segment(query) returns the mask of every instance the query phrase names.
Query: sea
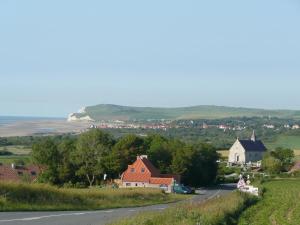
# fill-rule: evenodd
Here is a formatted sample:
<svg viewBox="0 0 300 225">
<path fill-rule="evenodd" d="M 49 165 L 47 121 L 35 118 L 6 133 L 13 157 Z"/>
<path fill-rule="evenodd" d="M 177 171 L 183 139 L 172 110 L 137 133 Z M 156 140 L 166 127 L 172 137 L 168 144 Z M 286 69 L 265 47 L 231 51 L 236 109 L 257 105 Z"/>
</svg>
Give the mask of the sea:
<svg viewBox="0 0 300 225">
<path fill-rule="evenodd" d="M 13 116 L 0 116 L 0 127 L 6 125 L 15 124 L 13 123 L 20 122 L 32 121 L 49 120 L 66 120 L 63 118 L 59 118 L 37 117 L 31 117 Z"/>
</svg>

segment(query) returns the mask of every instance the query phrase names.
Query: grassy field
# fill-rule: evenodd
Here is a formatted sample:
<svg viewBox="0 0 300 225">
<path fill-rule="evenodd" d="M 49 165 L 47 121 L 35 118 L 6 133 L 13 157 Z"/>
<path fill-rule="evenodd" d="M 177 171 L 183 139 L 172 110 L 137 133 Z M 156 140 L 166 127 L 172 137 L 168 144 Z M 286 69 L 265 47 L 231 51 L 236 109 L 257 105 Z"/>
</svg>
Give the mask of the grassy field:
<svg viewBox="0 0 300 225">
<path fill-rule="evenodd" d="M 300 149 L 299 147 L 300 145 L 300 137 L 298 136 L 297 136 L 279 135 L 277 139 L 274 142 L 270 143 L 266 143 L 267 148 L 270 149 L 275 149 L 277 147 L 283 147 L 293 149 Z"/>
<path fill-rule="evenodd" d="M 9 156 L 0 156 L 0 163 L 5 164 L 9 164 L 14 163 L 20 160 L 22 160 L 25 164 L 29 164 L 31 161 L 30 156 L 22 156 L 16 155 L 13 155 Z"/>
<path fill-rule="evenodd" d="M 236 224 L 238 216 L 243 209 L 256 201 L 256 199 L 245 194 L 243 194 L 236 192 L 234 192 L 226 196 L 213 199 L 205 202 L 201 204 L 190 204 L 180 205 L 176 207 L 169 208 L 161 213 L 155 212 L 142 213 L 134 217 L 123 220 L 111 225 L 199 225 L 215 225 L 228 224 L 226 225 Z"/>
<path fill-rule="evenodd" d="M 0 151 L 1 151 L 5 150 L 10 152 L 15 155 L 26 155 L 30 154 L 31 150 L 31 148 L 26 146 L 14 145 L 10 146 L 0 147 Z"/>
<path fill-rule="evenodd" d="M 0 163 L 5 164 L 9 164 L 14 163 L 17 161 L 21 160 L 26 164 L 30 163 L 30 157 L 29 155 L 31 151 L 31 148 L 29 147 L 17 145 L 12 145 L 14 146 L 10 146 L 0 147 L 0 151 L 7 151 L 12 153 L 12 155 L 0 155 Z"/>
<path fill-rule="evenodd" d="M 207 105 L 187 107 L 171 108 L 138 107 L 123 106 L 117 105 L 101 104 L 98 105 L 86 107 L 84 113 L 77 113 L 76 116 L 79 117 L 89 116 L 94 119 L 99 121 L 102 120 L 136 120 L 159 119 L 208 119 L 224 118 L 235 117 L 240 117 L 269 116 L 283 118 L 300 118 L 300 111 L 284 110 L 269 110 L 245 108 L 241 108 L 218 106 L 211 106 Z"/>
<path fill-rule="evenodd" d="M 221 150 L 217 151 L 222 157 L 227 158 L 229 155 L 229 150 Z"/>
<path fill-rule="evenodd" d="M 296 160 L 300 160 L 300 150 L 294 150 L 295 158 Z"/>
<path fill-rule="evenodd" d="M 300 223 L 300 183 L 300 179 L 298 180 L 281 180 L 268 182 L 263 184 L 263 186 L 265 189 L 265 193 L 263 199 L 256 204 L 245 211 L 242 215 L 239 221 L 238 225 L 299 225 Z"/>
<path fill-rule="evenodd" d="M 186 199 L 187 196 L 180 195 L 166 194 L 159 190 L 155 189 L 77 189 L 71 189 L 57 188 L 49 185 L 33 184 L 0 183 L 0 211 L 33 211 L 56 210 L 91 210 L 112 208 L 140 206 L 147 205 L 171 202 Z"/>
</svg>

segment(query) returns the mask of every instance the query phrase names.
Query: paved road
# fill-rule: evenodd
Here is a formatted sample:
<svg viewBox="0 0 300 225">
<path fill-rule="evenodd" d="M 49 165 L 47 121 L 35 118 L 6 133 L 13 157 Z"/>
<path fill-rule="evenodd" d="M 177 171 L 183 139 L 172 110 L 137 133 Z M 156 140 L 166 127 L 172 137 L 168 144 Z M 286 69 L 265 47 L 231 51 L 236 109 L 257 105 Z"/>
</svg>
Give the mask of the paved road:
<svg viewBox="0 0 300 225">
<path fill-rule="evenodd" d="M 109 223 L 117 219 L 126 217 L 131 216 L 139 212 L 146 211 L 162 211 L 175 203 L 170 204 L 164 204 L 148 206 L 144 207 L 126 208 L 115 209 L 95 211 L 83 211 L 61 212 L 0 212 L 0 225 L 104 225 Z M 208 199 L 213 198 L 219 195 L 223 195 L 228 193 L 232 190 L 233 186 L 221 186 L 220 188 L 207 190 L 202 190 L 198 192 L 198 195 L 187 201 L 199 202 L 204 201 Z"/>
</svg>

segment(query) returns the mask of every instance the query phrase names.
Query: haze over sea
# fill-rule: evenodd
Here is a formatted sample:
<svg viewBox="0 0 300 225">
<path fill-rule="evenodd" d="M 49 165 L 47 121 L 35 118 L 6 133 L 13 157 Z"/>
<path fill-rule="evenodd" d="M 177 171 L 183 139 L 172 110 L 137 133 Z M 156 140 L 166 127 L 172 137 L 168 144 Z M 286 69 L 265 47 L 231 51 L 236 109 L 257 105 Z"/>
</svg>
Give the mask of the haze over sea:
<svg viewBox="0 0 300 225">
<path fill-rule="evenodd" d="M 6 125 L 15 124 L 13 123 L 20 122 L 32 121 L 49 120 L 64 120 L 64 118 L 56 118 L 40 117 L 28 117 L 12 116 L 0 116 L 0 127 Z"/>
</svg>

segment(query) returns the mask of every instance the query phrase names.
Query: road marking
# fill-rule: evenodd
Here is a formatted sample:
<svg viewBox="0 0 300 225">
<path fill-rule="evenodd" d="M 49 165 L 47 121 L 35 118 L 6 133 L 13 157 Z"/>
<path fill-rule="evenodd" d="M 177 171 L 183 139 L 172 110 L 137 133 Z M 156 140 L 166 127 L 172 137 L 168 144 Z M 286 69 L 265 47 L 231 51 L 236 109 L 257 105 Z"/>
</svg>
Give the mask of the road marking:
<svg viewBox="0 0 300 225">
<path fill-rule="evenodd" d="M 220 195 L 218 194 L 222 191 L 219 189 L 216 193 L 208 198 L 206 199 L 208 200 L 212 199 L 218 195 Z"/>
<path fill-rule="evenodd" d="M 132 209 L 128 211 L 133 212 L 137 211 L 138 210 Z"/>
<path fill-rule="evenodd" d="M 115 211 L 112 210 L 108 210 L 110 211 L 101 211 L 107 213 L 111 213 Z M 99 212 L 101 212 L 100 210 Z"/>
<path fill-rule="evenodd" d="M 160 208 L 157 209 L 159 210 L 165 210 L 167 208 L 162 207 Z"/>
<path fill-rule="evenodd" d="M 78 216 L 87 214 L 100 213 L 98 212 L 83 212 L 79 213 L 57 214 L 50 215 L 37 217 L 31 217 L 15 219 L 4 220 L 0 220 L 0 224 L 2 222 L 8 222 L 23 221 L 27 221 L 38 220 L 42 219 L 55 217 L 70 216 Z M 111 211 L 105 211 L 108 212 L 113 212 Z"/>
</svg>

